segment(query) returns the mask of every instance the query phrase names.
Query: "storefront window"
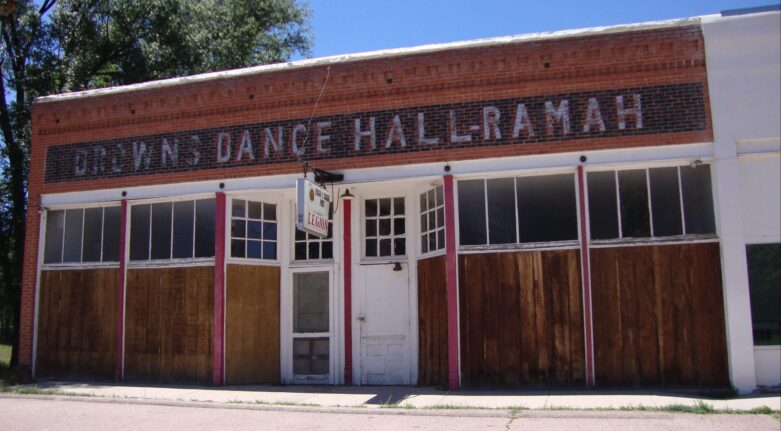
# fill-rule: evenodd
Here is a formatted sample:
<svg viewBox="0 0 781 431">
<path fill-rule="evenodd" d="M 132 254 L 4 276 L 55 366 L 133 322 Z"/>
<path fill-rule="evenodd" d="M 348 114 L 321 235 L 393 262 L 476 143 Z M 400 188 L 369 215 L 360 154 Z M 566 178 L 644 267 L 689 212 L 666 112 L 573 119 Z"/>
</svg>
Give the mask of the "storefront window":
<svg viewBox="0 0 781 431">
<path fill-rule="evenodd" d="M 243 258 L 273 260 L 277 259 L 277 208 L 276 204 L 262 202 L 233 199 L 231 212 L 231 256 L 235 258 Z"/>
<path fill-rule="evenodd" d="M 204 199 L 201 200 L 132 205 L 130 215 L 131 222 L 130 261 L 163 260 L 214 257 L 214 238 L 215 206 L 214 199 Z"/>
<path fill-rule="evenodd" d="M 46 230 L 45 235 L 44 264 L 75 263 L 106 262 L 117 262 L 119 257 L 120 223 L 121 211 L 119 206 L 80 209 L 52 210 L 47 212 Z"/>
<path fill-rule="evenodd" d="M 715 227 L 709 165 L 702 165 L 697 167 L 685 166 L 598 172 L 590 172 L 587 177 L 588 185 L 588 200 L 591 240 L 667 237 L 686 235 L 707 235 L 715 233 Z"/>
<path fill-rule="evenodd" d="M 773 244 L 759 244 L 747 246 L 747 258 L 754 345 L 781 345 L 781 243 Z"/>
<path fill-rule="evenodd" d="M 404 198 L 392 198 L 368 199 L 364 202 L 365 238 L 365 257 L 374 257 L 405 256 L 406 252 L 405 206 Z"/>
<path fill-rule="evenodd" d="M 444 209 L 443 186 L 437 186 L 420 195 L 420 219 L 421 241 L 421 253 L 425 254 L 445 249 L 445 232 Z"/>
<path fill-rule="evenodd" d="M 577 216 L 574 177 L 573 173 L 544 176 L 471 180 L 458 181 L 459 231 L 461 246 L 508 245 L 570 241 L 577 239 Z"/>
</svg>

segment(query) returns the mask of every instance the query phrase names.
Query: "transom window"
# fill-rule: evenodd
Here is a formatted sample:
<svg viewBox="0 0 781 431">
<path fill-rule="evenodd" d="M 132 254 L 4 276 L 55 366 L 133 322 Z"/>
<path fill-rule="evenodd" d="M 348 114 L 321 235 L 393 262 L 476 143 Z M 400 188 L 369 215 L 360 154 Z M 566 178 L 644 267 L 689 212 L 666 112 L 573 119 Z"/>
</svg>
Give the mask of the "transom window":
<svg viewBox="0 0 781 431">
<path fill-rule="evenodd" d="M 404 197 L 370 199 L 364 200 L 364 212 L 365 228 L 364 232 L 365 242 L 364 252 L 366 257 L 377 257 L 400 256 L 406 255 L 406 241 L 405 208 Z"/>
<path fill-rule="evenodd" d="M 520 244 L 558 242 L 576 240 L 578 236 L 574 174 L 558 174 L 529 177 L 464 180 L 458 182 L 459 233 L 461 246 L 509 245 Z"/>
<path fill-rule="evenodd" d="M 277 256 L 277 204 L 237 199 L 232 199 L 231 232 L 231 256 L 237 258 L 245 258 L 275 260 Z"/>
<path fill-rule="evenodd" d="M 421 254 L 434 252 L 445 248 L 445 234 L 443 186 L 437 186 L 420 195 L 420 219 L 421 241 Z"/>
<path fill-rule="evenodd" d="M 638 169 L 598 172 L 591 172 L 587 174 L 590 230 L 591 240 L 611 240 L 615 239 L 665 237 L 688 235 L 705 235 L 715 233 L 715 227 L 709 165 L 687 166 Z"/>
<path fill-rule="evenodd" d="M 326 238 L 321 238 L 294 228 L 295 229 L 294 248 L 294 260 L 300 261 L 313 260 L 329 260 L 333 259 L 333 223 L 332 214 L 329 217 L 328 233 Z"/>
<path fill-rule="evenodd" d="M 195 200 L 132 205 L 131 213 L 130 261 L 139 261 L 214 257 L 215 223 L 215 199 Z"/>
<path fill-rule="evenodd" d="M 47 212 L 44 257 L 44 264 L 103 262 L 118 262 L 119 258 L 121 211 L 119 206 L 87 208 L 60 210 L 51 210 Z"/>
</svg>

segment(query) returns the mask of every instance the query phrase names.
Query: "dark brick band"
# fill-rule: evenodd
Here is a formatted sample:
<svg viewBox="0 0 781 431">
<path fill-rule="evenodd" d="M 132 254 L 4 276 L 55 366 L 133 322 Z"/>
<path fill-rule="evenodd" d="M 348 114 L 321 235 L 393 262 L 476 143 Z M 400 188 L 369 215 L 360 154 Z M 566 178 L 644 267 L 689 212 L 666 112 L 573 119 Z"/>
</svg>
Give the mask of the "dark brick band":
<svg viewBox="0 0 781 431">
<path fill-rule="evenodd" d="M 50 183 L 256 165 L 450 149 L 518 144 L 537 144 L 586 139 L 672 133 L 704 130 L 707 126 L 703 84 L 696 83 L 550 95 L 366 112 L 264 123 L 186 131 L 49 147 L 46 154 L 45 182 Z"/>
</svg>

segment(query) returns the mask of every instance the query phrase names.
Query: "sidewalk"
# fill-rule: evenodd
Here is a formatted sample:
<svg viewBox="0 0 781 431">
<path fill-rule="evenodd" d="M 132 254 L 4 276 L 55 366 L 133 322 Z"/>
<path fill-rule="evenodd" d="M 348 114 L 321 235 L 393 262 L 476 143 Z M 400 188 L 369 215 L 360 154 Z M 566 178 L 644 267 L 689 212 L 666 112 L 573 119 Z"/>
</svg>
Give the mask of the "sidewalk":
<svg viewBox="0 0 781 431">
<path fill-rule="evenodd" d="M 472 391 L 468 390 L 451 392 L 421 387 L 333 386 L 239 386 L 216 387 L 200 386 L 147 386 L 128 384 L 117 385 L 94 383 L 60 382 L 46 382 L 17 388 L 16 393 L 34 393 L 38 391 L 45 393 L 159 401 L 202 402 L 230 404 L 243 403 L 286 406 L 384 408 L 390 407 L 414 409 L 466 409 L 470 408 L 489 409 L 630 409 L 634 408 L 663 409 L 673 406 L 695 407 L 707 405 L 716 410 L 751 410 L 765 407 L 775 411 L 781 410 L 781 394 L 756 395 L 731 399 L 714 399 L 668 391 L 646 391 L 638 390 L 616 391 L 584 390 L 558 391 Z"/>
</svg>

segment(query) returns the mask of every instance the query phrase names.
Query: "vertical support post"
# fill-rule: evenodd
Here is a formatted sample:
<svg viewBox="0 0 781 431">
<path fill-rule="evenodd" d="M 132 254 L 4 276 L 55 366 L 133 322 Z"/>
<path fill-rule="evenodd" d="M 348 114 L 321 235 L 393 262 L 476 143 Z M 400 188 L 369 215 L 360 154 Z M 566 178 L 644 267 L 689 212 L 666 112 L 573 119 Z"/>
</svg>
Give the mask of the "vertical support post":
<svg viewBox="0 0 781 431">
<path fill-rule="evenodd" d="M 583 167 L 579 165 L 577 171 L 578 195 L 580 220 L 580 247 L 581 267 L 583 298 L 583 306 L 585 357 L 586 381 L 587 386 L 592 387 L 595 385 L 593 342 L 592 301 L 590 265 L 589 239 L 586 212 L 586 201 L 584 175 Z"/>
<path fill-rule="evenodd" d="M 447 309 L 448 355 L 448 386 L 451 391 L 460 389 L 459 366 L 458 310 L 457 256 L 456 251 L 455 228 L 454 189 L 452 175 L 444 175 L 444 184 L 445 222 L 446 252 L 446 275 Z"/>
<path fill-rule="evenodd" d="M 115 381 L 119 382 L 124 378 L 124 331 L 125 293 L 126 265 L 126 246 L 128 219 L 128 201 L 123 199 L 121 202 L 119 255 L 119 267 L 116 279 L 117 303 L 117 343 L 115 369 Z"/>
<path fill-rule="evenodd" d="M 344 300 L 344 355 L 345 359 L 344 364 L 344 385 L 352 385 L 352 370 L 353 366 L 352 359 L 352 296 L 351 292 L 352 278 L 352 257 L 351 210 L 352 198 L 350 195 L 343 197 L 343 254 Z"/>
<path fill-rule="evenodd" d="M 224 385 L 224 316 L 225 284 L 225 242 L 226 208 L 226 197 L 224 193 L 218 192 L 215 197 L 215 253 L 214 274 L 213 345 L 213 354 L 212 358 L 213 372 L 213 385 Z"/>
</svg>

